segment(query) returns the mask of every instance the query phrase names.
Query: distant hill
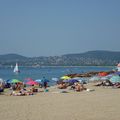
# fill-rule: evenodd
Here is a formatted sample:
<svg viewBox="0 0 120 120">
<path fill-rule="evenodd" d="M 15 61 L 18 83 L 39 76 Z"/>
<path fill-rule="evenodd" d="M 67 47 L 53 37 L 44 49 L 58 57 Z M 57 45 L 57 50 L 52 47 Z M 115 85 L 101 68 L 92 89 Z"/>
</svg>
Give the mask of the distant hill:
<svg viewBox="0 0 120 120">
<path fill-rule="evenodd" d="M 0 60 L 14 60 L 19 59 L 17 60 L 24 59 L 28 58 L 21 55 L 15 54 L 3 54 L 5 55 L 0 55 Z"/>
<path fill-rule="evenodd" d="M 18 63 L 20 64 L 22 65 L 24 62 L 25 64 L 25 62 L 28 58 L 24 56 L 16 54 L 3 54 L 5 55 L 0 55 L 0 66 L 9 65 L 10 66 L 11 65 L 15 65 L 16 62 L 20 62 Z"/>
<path fill-rule="evenodd" d="M 32 57 L 30 58 L 16 54 L 12 54 L 0 55 L 0 65 L 8 65 L 15 64 L 15 62 L 20 62 L 18 63 L 24 66 L 86 66 L 84 65 L 91 66 L 110 65 L 116 65 L 120 60 L 120 52 L 107 51 L 97 50 L 95 51 L 89 51 L 84 53 L 72 54 L 67 54 L 60 56 L 56 56 L 44 57 L 40 56 L 42 57 Z"/>
<path fill-rule="evenodd" d="M 115 59 L 119 59 L 120 61 L 120 52 L 107 51 L 98 50 L 94 51 L 89 51 L 84 53 L 76 54 L 67 54 L 63 56 L 72 57 L 86 57 L 89 58 L 87 57 L 92 58 L 101 59 L 108 58 L 113 59 L 115 56 Z"/>
<path fill-rule="evenodd" d="M 68 62 L 69 60 L 69 64 L 71 61 L 71 65 L 73 63 L 77 65 L 81 65 L 79 64 L 84 65 L 113 65 L 117 64 L 120 60 L 120 52 L 107 51 L 98 50 L 94 51 L 89 51 L 84 53 L 76 54 L 67 54 L 62 56 L 67 59 Z M 75 61 L 77 62 L 74 62 Z"/>
</svg>

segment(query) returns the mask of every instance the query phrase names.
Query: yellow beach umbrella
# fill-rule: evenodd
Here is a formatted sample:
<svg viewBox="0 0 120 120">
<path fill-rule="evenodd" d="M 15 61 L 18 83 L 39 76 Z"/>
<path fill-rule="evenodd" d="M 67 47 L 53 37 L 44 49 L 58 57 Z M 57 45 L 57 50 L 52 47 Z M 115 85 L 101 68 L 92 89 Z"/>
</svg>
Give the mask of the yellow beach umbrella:
<svg viewBox="0 0 120 120">
<path fill-rule="evenodd" d="M 62 76 L 60 79 L 66 80 L 71 79 L 69 76 Z"/>
</svg>

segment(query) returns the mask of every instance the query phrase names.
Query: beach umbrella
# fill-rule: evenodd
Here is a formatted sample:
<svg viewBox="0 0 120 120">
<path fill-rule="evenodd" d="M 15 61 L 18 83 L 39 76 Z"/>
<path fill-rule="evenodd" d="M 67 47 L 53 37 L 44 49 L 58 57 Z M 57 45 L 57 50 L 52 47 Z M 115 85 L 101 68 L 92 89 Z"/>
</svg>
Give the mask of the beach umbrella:
<svg viewBox="0 0 120 120">
<path fill-rule="evenodd" d="M 89 81 L 99 81 L 100 79 L 100 77 L 98 76 L 94 76 L 90 78 Z"/>
<path fill-rule="evenodd" d="M 103 76 L 107 76 L 109 74 L 106 72 L 100 72 L 98 75 L 102 77 Z"/>
<path fill-rule="evenodd" d="M 82 78 L 80 77 L 75 77 L 72 79 L 80 80 Z"/>
<path fill-rule="evenodd" d="M 17 79 L 13 79 L 8 82 L 13 83 L 21 83 L 23 82 Z"/>
<path fill-rule="evenodd" d="M 36 79 L 35 82 L 40 83 L 42 82 L 42 79 Z"/>
<path fill-rule="evenodd" d="M 13 79 L 10 79 L 6 80 L 6 83 L 11 83 L 11 80 Z"/>
<path fill-rule="evenodd" d="M 31 86 L 34 85 L 38 85 L 38 83 L 34 81 L 29 81 L 24 84 L 31 85 Z"/>
<path fill-rule="evenodd" d="M 106 76 L 103 77 L 101 77 L 100 80 L 108 80 L 110 78 Z"/>
<path fill-rule="evenodd" d="M 110 80 L 112 83 L 120 82 L 120 76 L 116 75 L 115 75 L 111 77 Z"/>
<path fill-rule="evenodd" d="M 70 83 L 72 83 L 79 82 L 79 81 L 75 79 L 71 79 L 67 81 Z"/>
<path fill-rule="evenodd" d="M 74 79 L 70 79 L 68 80 L 63 80 L 63 82 L 71 83 L 80 82 L 78 80 Z"/>
<path fill-rule="evenodd" d="M 52 78 L 51 80 L 56 82 L 60 79 L 57 78 Z"/>
<path fill-rule="evenodd" d="M 0 83 L 4 83 L 4 81 L 1 77 L 0 79 Z"/>
<path fill-rule="evenodd" d="M 77 80 L 81 83 L 87 83 L 89 80 L 90 79 L 86 77 L 82 77 Z"/>
<path fill-rule="evenodd" d="M 115 74 L 108 74 L 106 77 L 110 78 L 109 79 Z"/>
<path fill-rule="evenodd" d="M 69 76 L 62 76 L 60 79 L 66 80 L 71 79 Z"/>
</svg>

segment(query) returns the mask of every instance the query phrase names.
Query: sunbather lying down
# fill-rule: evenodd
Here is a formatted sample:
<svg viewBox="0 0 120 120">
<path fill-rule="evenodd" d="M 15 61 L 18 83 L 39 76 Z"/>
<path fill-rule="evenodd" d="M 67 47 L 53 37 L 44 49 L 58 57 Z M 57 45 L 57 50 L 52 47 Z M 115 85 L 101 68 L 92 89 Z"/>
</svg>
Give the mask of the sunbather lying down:
<svg viewBox="0 0 120 120">
<path fill-rule="evenodd" d="M 120 83 L 118 82 L 116 83 L 115 84 L 114 82 L 113 87 L 117 88 L 120 88 Z"/>
<path fill-rule="evenodd" d="M 21 91 L 14 91 L 9 95 L 18 96 L 22 96 L 33 95 L 33 91 L 31 90 L 28 91 L 24 89 L 19 90 Z"/>
<path fill-rule="evenodd" d="M 79 92 L 80 91 L 86 90 L 86 89 L 83 84 L 77 83 L 73 83 L 75 84 L 71 86 L 72 90 L 73 88 L 74 90 Z"/>
<path fill-rule="evenodd" d="M 102 82 L 95 85 L 96 86 L 113 86 L 114 85 L 111 81 L 107 80 L 103 81 Z"/>
</svg>

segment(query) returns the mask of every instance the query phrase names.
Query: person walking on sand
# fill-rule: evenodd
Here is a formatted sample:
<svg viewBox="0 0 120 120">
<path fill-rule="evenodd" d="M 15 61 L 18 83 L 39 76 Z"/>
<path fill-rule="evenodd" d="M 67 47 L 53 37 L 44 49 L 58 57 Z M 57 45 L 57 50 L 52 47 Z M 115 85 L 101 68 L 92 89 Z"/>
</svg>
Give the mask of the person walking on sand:
<svg viewBox="0 0 120 120">
<path fill-rule="evenodd" d="M 46 89 L 48 86 L 48 81 L 44 76 L 42 80 L 42 81 L 44 89 Z"/>
</svg>

